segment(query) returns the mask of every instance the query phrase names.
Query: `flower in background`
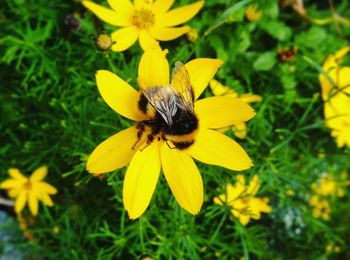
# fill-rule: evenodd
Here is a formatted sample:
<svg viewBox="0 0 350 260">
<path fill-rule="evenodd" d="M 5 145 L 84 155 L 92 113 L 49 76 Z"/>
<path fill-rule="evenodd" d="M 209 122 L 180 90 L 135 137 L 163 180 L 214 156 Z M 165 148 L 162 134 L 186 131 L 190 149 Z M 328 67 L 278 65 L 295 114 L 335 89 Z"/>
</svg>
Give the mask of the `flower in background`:
<svg viewBox="0 0 350 260">
<path fill-rule="evenodd" d="M 103 51 L 107 51 L 111 49 L 114 43 L 112 38 L 109 34 L 103 33 L 102 33 L 98 35 L 96 39 L 96 46 L 98 50 Z"/>
<path fill-rule="evenodd" d="M 138 84 L 142 91 L 137 91 L 126 82 L 111 72 L 104 70 L 99 70 L 96 75 L 97 86 L 104 101 L 114 110 L 121 115 L 139 123 L 112 136 L 96 147 L 89 157 L 87 163 L 87 170 L 96 175 L 113 171 L 128 165 L 123 185 L 123 202 L 131 220 L 140 217 L 148 206 L 156 186 L 161 168 L 175 198 L 182 208 L 193 214 L 198 214 L 203 201 L 203 189 L 202 178 L 192 157 L 204 163 L 218 165 L 233 170 L 243 170 L 252 167 L 252 162 L 242 147 L 232 139 L 211 129 L 225 127 L 240 122 L 247 121 L 255 115 L 254 110 L 247 104 L 234 97 L 211 97 L 196 101 L 223 62 L 221 60 L 202 58 L 194 59 L 182 66 L 177 63 L 175 67 L 170 81 L 169 65 L 165 56 L 167 52 L 157 48 L 146 50 L 141 58 L 138 71 Z M 167 105 L 167 102 L 159 103 L 152 105 L 145 95 L 151 91 L 159 95 L 160 101 L 164 101 L 162 88 L 166 92 L 171 90 L 177 93 L 173 98 L 181 98 L 188 106 L 193 102 L 193 110 L 188 116 L 197 118 L 197 128 L 186 134 L 172 135 L 165 133 L 163 129 L 169 126 L 164 117 L 169 121 L 180 115 L 177 111 L 181 112 L 178 103 L 174 108 L 175 114 L 169 119 L 157 110 Z M 156 131 L 150 124 L 158 122 L 162 122 L 162 126 Z M 194 124 L 184 117 L 183 120 L 186 125 Z M 189 92 L 189 88 L 194 92 L 194 97 Z"/>
<path fill-rule="evenodd" d="M 298 48 L 293 46 L 294 47 L 284 48 L 282 47 L 278 49 L 278 57 L 280 61 L 285 62 L 291 62 L 295 61 L 295 56 L 298 52 Z"/>
<path fill-rule="evenodd" d="M 198 38 L 198 32 L 195 28 L 191 28 L 189 32 L 186 33 L 187 40 L 190 42 L 195 42 Z"/>
<path fill-rule="evenodd" d="M 139 39 L 140 44 L 143 49 L 153 48 L 156 44 L 157 40 L 162 41 L 169 41 L 177 38 L 190 31 L 191 28 L 187 26 L 174 27 L 186 22 L 196 15 L 203 6 L 204 1 L 198 1 L 198 2 L 171 10 L 170 9 L 174 1 L 162 0 L 152 1 L 154 0 L 135 0 L 133 5 L 129 0 L 122 0 L 118 1 L 108 0 L 111 9 L 101 6 L 89 1 L 82 1 L 83 5 L 90 10 L 103 21 L 112 25 L 123 28 L 114 31 L 111 35 L 113 42 L 112 50 L 117 52 L 126 50 L 131 46 Z"/>
<path fill-rule="evenodd" d="M 246 10 L 246 12 L 245 14 L 248 21 L 252 22 L 257 21 L 262 17 L 263 13 L 261 10 L 260 11 L 256 5 L 249 5 Z"/>
<path fill-rule="evenodd" d="M 329 254 L 339 253 L 341 251 L 341 247 L 340 246 L 333 243 L 329 243 L 326 247 L 326 253 Z"/>
<path fill-rule="evenodd" d="M 345 47 L 336 52 L 336 53 L 329 56 L 324 63 L 323 68 L 325 73 L 321 73 L 319 76 L 322 92 L 322 97 L 325 102 L 324 109 L 324 113 L 327 127 L 331 129 L 331 135 L 336 139 L 337 145 L 339 148 L 345 145 L 350 146 L 350 73 L 350 67 L 340 67 L 340 60 L 350 51 L 350 47 Z"/>
<path fill-rule="evenodd" d="M 216 80 L 212 79 L 209 84 L 212 91 L 215 96 L 229 96 L 237 98 L 248 104 L 250 103 L 259 102 L 262 100 L 261 96 L 256 95 L 252 94 L 244 94 L 240 95 L 232 89 L 227 86 L 225 86 L 220 83 Z M 247 132 L 247 127 L 245 123 L 246 122 L 239 122 L 235 124 L 231 127 L 231 128 L 237 138 L 243 139 L 246 138 Z M 220 129 L 220 132 L 225 132 L 229 129 L 227 126 L 226 128 Z"/>
<path fill-rule="evenodd" d="M 38 212 L 38 200 L 42 201 L 45 205 L 49 206 L 53 206 L 53 203 L 49 195 L 57 194 L 57 190 L 49 184 L 42 181 L 48 173 L 47 167 L 43 166 L 34 171 L 30 177 L 26 177 L 21 174 L 19 170 L 14 168 L 10 168 L 8 172 L 11 178 L 0 183 L 0 189 L 6 189 L 10 197 L 16 199 L 15 206 L 15 210 L 17 214 L 22 211 L 26 203 L 29 205 L 29 208 L 33 216 L 36 216 Z"/>
<path fill-rule="evenodd" d="M 272 210 L 271 206 L 268 205 L 269 199 L 265 197 L 266 198 L 261 198 L 255 197 L 260 187 L 259 179 L 257 175 L 254 175 L 252 179 L 248 185 L 246 185 L 244 175 L 238 175 L 236 179 L 236 185 L 227 184 L 226 189 L 226 193 L 220 195 L 214 198 L 214 203 L 221 205 L 230 205 L 232 214 L 239 220 L 242 225 L 247 225 L 251 219 L 259 220 L 261 217 L 261 213 L 270 213 Z"/>
<path fill-rule="evenodd" d="M 345 193 L 344 187 L 347 185 L 347 181 L 342 177 L 343 180 L 338 181 L 334 179 L 334 176 L 326 174 L 324 175 L 323 175 L 318 183 L 312 183 L 311 187 L 315 194 L 317 194 L 321 196 L 335 196 L 342 197 L 346 194 Z"/>
<path fill-rule="evenodd" d="M 321 197 L 317 195 L 313 195 L 310 199 L 309 204 L 313 207 L 312 211 L 312 215 L 316 218 L 321 218 L 325 220 L 329 220 L 330 216 L 331 209 L 330 204 L 327 199 Z"/>
<path fill-rule="evenodd" d="M 314 193 L 311 197 L 309 201 L 310 206 L 314 209 L 312 210 L 314 218 L 322 218 L 325 220 L 329 220 L 331 209 L 329 199 L 334 199 L 337 197 L 345 197 L 345 187 L 349 185 L 349 181 L 347 180 L 347 176 L 346 172 L 341 174 L 340 179 L 335 179 L 333 175 L 327 174 L 323 174 L 320 179 L 320 180 L 312 184 L 311 187 Z"/>
</svg>

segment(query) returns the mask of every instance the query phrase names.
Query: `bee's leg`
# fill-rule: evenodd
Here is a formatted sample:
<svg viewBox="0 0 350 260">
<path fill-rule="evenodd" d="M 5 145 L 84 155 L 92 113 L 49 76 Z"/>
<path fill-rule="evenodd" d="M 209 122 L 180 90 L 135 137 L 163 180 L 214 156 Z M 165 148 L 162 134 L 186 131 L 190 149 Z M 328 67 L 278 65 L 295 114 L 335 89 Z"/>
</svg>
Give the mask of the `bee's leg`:
<svg viewBox="0 0 350 260">
<path fill-rule="evenodd" d="M 145 146 L 141 148 L 140 149 L 141 152 L 147 147 L 151 144 L 154 139 L 154 137 L 152 133 L 150 134 L 148 134 L 147 137 L 147 142 Z"/>
<path fill-rule="evenodd" d="M 176 149 L 176 146 L 171 147 L 168 142 L 168 140 L 166 140 L 166 142 L 167 146 L 171 149 Z"/>
<path fill-rule="evenodd" d="M 137 136 L 137 140 L 133 146 L 132 149 L 134 150 L 136 146 L 140 141 L 143 134 L 145 130 L 145 126 L 144 123 L 141 122 L 137 124 L 136 127 L 138 129 Z"/>
</svg>

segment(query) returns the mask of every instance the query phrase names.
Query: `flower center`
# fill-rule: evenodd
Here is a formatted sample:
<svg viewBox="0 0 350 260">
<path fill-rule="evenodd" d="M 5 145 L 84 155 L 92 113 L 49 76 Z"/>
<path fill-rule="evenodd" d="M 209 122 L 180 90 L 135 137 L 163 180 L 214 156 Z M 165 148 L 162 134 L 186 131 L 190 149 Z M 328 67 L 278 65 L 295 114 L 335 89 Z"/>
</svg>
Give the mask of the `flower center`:
<svg viewBox="0 0 350 260">
<path fill-rule="evenodd" d="M 23 188 L 28 191 L 31 190 L 32 186 L 30 182 L 31 181 L 27 181 L 27 182 L 23 184 Z"/>
<path fill-rule="evenodd" d="M 150 27 L 154 24 L 155 18 L 155 17 L 154 13 L 150 10 L 142 8 L 140 9 L 135 11 L 133 15 L 132 16 L 132 23 L 140 29 L 146 29 Z"/>
</svg>

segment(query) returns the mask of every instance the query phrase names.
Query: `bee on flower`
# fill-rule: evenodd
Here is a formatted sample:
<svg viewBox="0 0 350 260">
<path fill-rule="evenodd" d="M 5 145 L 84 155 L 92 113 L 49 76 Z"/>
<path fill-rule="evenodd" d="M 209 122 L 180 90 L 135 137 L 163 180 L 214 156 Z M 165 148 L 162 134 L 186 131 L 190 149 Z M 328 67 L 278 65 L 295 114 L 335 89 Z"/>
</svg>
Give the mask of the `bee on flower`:
<svg viewBox="0 0 350 260">
<path fill-rule="evenodd" d="M 237 98 L 248 104 L 262 101 L 262 97 L 257 95 L 248 93 L 249 94 L 244 94 L 240 95 L 235 91 L 227 86 L 222 85 L 221 83 L 214 79 L 212 79 L 209 84 L 211 90 L 215 96 L 229 96 Z M 242 139 L 246 138 L 247 134 L 247 126 L 245 122 L 240 122 L 230 127 L 234 133 L 236 135 L 235 136 L 241 139 Z M 230 128 L 228 127 L 221 129 L 218 131 L 225 132 Z"/>
<path fill-rule="evenodd" d="M 243 225 L 247 225 L 251 219 L 259 220 L 261 217 L 261 213 L 269 213 L 273 210 L 269 204 L 268 206 L 269 199 L 265 197 L 261 198 L 255 197 L 260 188 L 259 177 L 255 174 L 252 179 L 248 185 L 246 185 L 244 175 L 238 175 L 236 179 L 235 185 L 231 184 L 227 184 L 225 193 L 218 196 L 214 198 L 214 203 L 220 205 L 227 205 L 231 207 L 231 212 L 234 217 L 238 218 L 239 222 Z"/>
<path fill-rule="evenodd" d="M 105 7 L 94 3 L 90 1 L 82 1 L 83 5 L 91 11 L 102 20 L 107 23 L 121 28 L 113 32 L 111 36 L 113 43 L 112 50 L 118 52 L 126 50 L 138 40 L 143 50 L 155 47 L 158 41 L 169 41 L 177 38 L 187 33 L 192 29 L 188 26 L 179 26 L 189 20 L 199 12 L 205 1 L 199 1 L 192 4 L 180 7 L 170 10 L 174 1 L 162 0 L 152 1 L 154 0 L 136 0 L 132 3 L 128 0 L 122 0 L 118 1 L 108 0 L 108 3 L 111 9 Z"/>
<path fill-rule="evenodd" d="M 335 53 L 330 55 L 325 61 L 323 65 L 323 71 L 325 72 L 319 75 L 322 93 L 322 97 L 324 101 L 324 114 L 326 127 L 331 128 L 331 136 L 335 138 L 338 147 L 340 148 L 346 145 L 346 146 L 350 147 L 350 78 L 350 67 L 341 67 L 341 59 L 350 51 L 350 47 L 344 47 Z"/>
<path fill-rule="evenodd" d="M 244 102 L 234 97 L 213 97 L 197 100 L 222 63 L 219 59 L 198 58 L 184 64 L 176 61 L 170 80 L 169 66 L 166 56 L 167 51 L 162 51 L 159 47 L 146 50 L 141 58 L 138 70 L 138 84 L 140 88 L 139 93 L 126 82 L 111 72 L 104 70 L 99 70 L 96 75 L 97 86 L 102 97 L 107 104 L 119 114 L 136 122 L 134 126 L 117 133 L 98 145 L 88 158 L 87 169 L 92 174 L 97 175 L 113 171 L 128 165 L 123 185 L 123 203 L 131 219 L 135 219 L 142 215 L 148 206 L 156 186 L 162 168 L 166 180 L 175 198 L 181 207 L 192 214 L 198 214 L 203 202 L 203 187 L 202 178 L 192 157 L 204 163 L 221 166 L 233 170 L 240 171 L 252 167 L 252 161 L 240 145 L 228 137 L 214 130 L 248 120 L 255 115 L 254 110 Z"/>
<path fill-rule="evenodd" d="M 43 166 L 34 171 L 30 177 L 26 177 L 22 175 L 18 169 L 12 168 L 9 169 L 8 172 L 11 178 L 4 181 L 0 184 L 0 188 L 7 190 L 9 197 L 15 199 L 15 212 L 20 213 L 24 208 L 28 203 L 31 214 L 35 217 L 38 213 L 39 203 L 37 202 L 41 201 L 48 206 L 53 206 L 53 202 L 49 195 L 53 195 L 57 193 L 57 189 L 47 183 L 42 181 L 46 176 L 48 171 L 47 167 Z"/>
</svg>

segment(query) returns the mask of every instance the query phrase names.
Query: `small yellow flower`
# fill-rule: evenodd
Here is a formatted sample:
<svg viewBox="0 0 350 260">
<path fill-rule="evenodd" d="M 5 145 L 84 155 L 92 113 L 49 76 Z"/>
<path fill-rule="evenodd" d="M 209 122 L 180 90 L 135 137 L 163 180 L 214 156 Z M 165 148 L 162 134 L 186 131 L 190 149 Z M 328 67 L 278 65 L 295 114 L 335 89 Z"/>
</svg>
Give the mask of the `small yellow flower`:
<svg viewBox="0 0 350 260">
<path fill-rule="evenodd" d="M 192 28 L 191 29 L 190 31 L 186 33 L 186 38 L 187 36 L 188 41 L 193 42 L 195 42 L 198 38 L 198 31 L 196 29 Z"/>
<path fill-rule="evenodd" d="M 325 220 L 329 220 L 331 210 L 329 202 L 325 199 L 322 198 L 317 195 L 313 195 L 310 199 L 309 203 L 313 208 L 313 209 L 312 213 L 315 218 L 321 218 Z"/>
<path fill-rule="evenodd" d="M 335 196 L 342 197 L 346 194 L 342 186 L 346 186 L 341 184 L 341 182 L 335 180 L 333 175 L 324 175 L 316 185 L 316 183 L 312 184 L 312 188 L 315 193 L 322 196 Z"/>
<path fill-rule="evenodd" d="M 214 79 L 212 79 L 209 84 L 212 91 L 215 96 L 229 96 L 237 98 L 248 104 L 250 103 L 259 102 L 262 100 L 261 96 L 256 95 L 252 94 L 244 94 L 240 95 L 232 89 L 227 86 L 222 85 L 221 83 Z M 247 127 L 245 123 L 246 122 L 240 122 L 236 124 L 235 124 L 231 127 L 236 137 L 242 139 L 246 138 L 247 132 Z M 221 132 L 225 132 L 229 129 L 228 128 L 224 128 L 219 130 Z"/>
<path fill-rule="evenodd" d="M 294 190 L 289 188 L 286 192 L 286 195 L 291 197 L 295 195 L 295 194 Z"/>
<path fill-rule="evenodd" d="M 263 13 L 262 11 L 258 9 L 256 5 L 249 5 L 247 9 L 246 10 L 246 19 L 247 17 L 248 21 L 253 22 L 258 20 L 262 17 Z"/>
<path fill-rule="evenodd" d="M 108 51 L 113 45 L 113 40 L 110 35 L 105 33 L 101 33 L 101 34 L 97 36 L 96 41 L 96 46 L 99 50 L 104 51 Z"/>
<path fill-rule="evenodd" d="M 340 67 L 340 60 L 350 51 L 350 47 L 346 47 L 341 49 L 334 54 L 329 56 L 324 63 L 323 68 L 324 72 L 327 73 L 328 77 L 322 74 L 319 75 L 319 79 L 321 84 L 322 93 L 322 97 L 325 102 L 324 113 L 327 127 L 331 129 L 331 134 L 336 140 L 338 148 L 346 145 L 350 148 L 350 71 L 350 67 Z"/>
<path fill-rule="evenodd" d="M 53 206 L 53 203 L 49 195 L 57 194 L 57 190 L 49 184 L 42 181 L 47 174 L 47 167 L 43 166 L 34 171 L 32 175 L 28 177 L 23 176 L 18 169 L 12 168 L 8 171 L 11 178 L 0 183 L 0 188 L 7 190 L 10 197 L 16 199 L 15 206 L 15 211 L 18 213 L 22 211 L 26 203 L 28 203 L 31 212 L 33 216 L 36 216 L 38 212 L 38 201 L 41 200 L 45 205 L 49 206 Z"/>
<path fill-rule="evenodd" d="M 230 205 L 233 216 L 237 217 L 242 225 L 247 225 L 251 218 L 257 220 L 261 218 L 261 213 L 269 213 L 273 210 L 268 204 L 269 201 L 268 198 L 259 198 L 255 197 L 260 187 L 258 176 L 254 175 L 249 185 L 245 185 L 245 180 L 243 175 L 238 175 L 236 179 L 237 179 L 236 185 L 228 184 L 226 188 L 226 193 L 220 195 L 214 198 L 214 203 L 221 205 Z"/>
<path fill-rule="evenodd" d="M 148 206 L 156 186 L 161 168 L 175 198 L 182 208 L 193 214 L 198 214 L 203 201 L 203 186 L 201 176 L 192 158 L 208 164 L 218 165 L 233 170 L 242 170 L 252 167 L 252 162 L 241 146 L 230 138 L 211 129 L 224 127 L 248 120 L 255 115 L 254 110 L 247 104 L 234 97 L 211 97 L 196 101 L 223 62 L 216 59 L 199 58 L 192 60 L 184 65 L 185 70 L 178 71 L 176 65 L 170 82 L 169 65 L 164 52 L 159 48 L 147 49 L 141 57 L 138 73 L 138 84 L 142 91 L 137 91 L 126 82 L 111 72 L 104 70 L 98 71 L 96 75 L 97 86 L 104 101 L 114 110 L 121 115 L 139 123 L 112 136 L 97 146 L 90 156 L 87 162 L 87 170 L 96 175 L 112 171 L 129 165 L 126 172 L 123 187 L 123 202 L 131 220 L 140 217 Z M 198 121 L 198 129 L 191 134 L 170 136 L 162 130 L 168 127 L 170 119 L 150 105 L 144 94 L 158 86 L 158 94 L 162 91 L 176 90 L 179 86 L 183 91 L 186 86 L 193 90 L 194 96 L 186 98 L 194 99 L 193 108 L 194 114 Z M 188 75 L 189 85 L 183 86 L 179 78 L 185 71 Z M 181 147 L 182 139 L 192 137 L 191 142 L 186 141 L 187 146 Z M 181 108 L 177 105 L 172 108 L 176 117 Z M 158 130 L 150 125 L 162 121 L 162 125 Z M 158 109 L 169 106 L 168 102 L 160 103 Z M 179 93 L 174 99 L 182 98 Z M 184 119 L 184 124 L 189 122 Z"/>
<path fill-rule="evenodd" d="M 117 52 L 126 50 L 135 43 L 138 39 L 142 48 L 145 50 L 149 48 L 153 48 L 156 44 L 156 40 L 163 41 L 169 41 L 177 38 L 190 31 L 190 27 L 187 26 L 175 27 L 188 21 L 199 12 L 205 1 L 199 1 L 192 4 L 170 10 L 174 0 L 135 0 L 133 4 L 128 0 L 107 0 L 111 9 L 101 6 L 89 1 L 82 1 L 83 5 L 90 10 L 103 21 L 112 25 L 123 28 L 114 31 L 111 35 L 113 42 L 112 50 Z"/>
</svg>

